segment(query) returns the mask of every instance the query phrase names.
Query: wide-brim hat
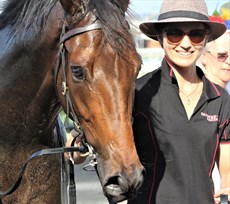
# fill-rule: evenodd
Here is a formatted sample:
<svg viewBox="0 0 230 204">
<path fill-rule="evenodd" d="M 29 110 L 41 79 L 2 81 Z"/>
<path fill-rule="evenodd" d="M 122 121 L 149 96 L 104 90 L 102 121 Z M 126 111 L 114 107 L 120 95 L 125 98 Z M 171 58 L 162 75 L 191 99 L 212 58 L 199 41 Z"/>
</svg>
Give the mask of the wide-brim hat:
<svg viewBox="0 0 230 204">
<path fill-rule="evenodd" d="M 208 25 L 210 29 L 210 36 L 209 41 L 210 41 L 214 40 L 222 35 L 226 30 L 227 29 L 224 23 L 210 21 L 208 13 L 207 6 L 204 1 L 205 0 L 163 0 L 161 7 L 159 16 L 157 21 L 141 23 L 139 27 L 142 32 L 147 36 L 155 40 L 157 40 L 157 25 L 162 25 L 168 23 L 180 23 L 184 22 L 189 23 L 200 22 L 204 23 Z"/>
</svg>

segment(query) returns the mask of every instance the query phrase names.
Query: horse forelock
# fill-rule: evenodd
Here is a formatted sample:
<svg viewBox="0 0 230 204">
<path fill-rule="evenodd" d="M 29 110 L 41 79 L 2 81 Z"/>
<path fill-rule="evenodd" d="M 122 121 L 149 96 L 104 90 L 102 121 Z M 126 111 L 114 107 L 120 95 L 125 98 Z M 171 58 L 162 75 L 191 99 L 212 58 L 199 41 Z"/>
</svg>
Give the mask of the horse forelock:
<svg viewBox="0 0 230 204">
<path fill-rule="evenodd" d="M 125 0 L 90 0 L 89 2 L 89 6 L 93 6 L 95 8 L 96 12 L 96 16 L 99 20 L 102 27 L 104 33 L 109 44 L 120 54 L 124 57 L 126 56 L 125 53 L 126 49 L 123 48 L 127 47 L 127 46 L 133 50 L 135 50 L 135 44 L 129 31 L 129 26 L 127 21 L 126 20 L 126 15 L 130 15 L 127 9 L 129 1 L 129 0 L 123 1 Z"/>
</svg>

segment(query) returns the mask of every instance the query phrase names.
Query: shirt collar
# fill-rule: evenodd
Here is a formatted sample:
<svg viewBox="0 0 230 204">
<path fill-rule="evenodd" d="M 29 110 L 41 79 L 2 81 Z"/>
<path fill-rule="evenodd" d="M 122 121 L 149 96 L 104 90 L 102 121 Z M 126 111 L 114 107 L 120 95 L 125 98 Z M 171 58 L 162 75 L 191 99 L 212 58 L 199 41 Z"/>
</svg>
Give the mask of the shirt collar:
<svg viewBox="0 0 230 204">
<path fill-rule="evenodd" d="M 197 66 L 196 65 L 196 70 L 198 75 L 203 82 L 203 95 L 208 99 L 212 99 L 220 96 L 219 88 L 213 83 L 206 78 L 201 68 Z M 172 69 L 167 62 L 166 58 L 164 58 L 161 65 L 162 73 L 163 78 L 169 83 L 178 88 L 178 85 L 177 80 L 174 73 Z"/>
</svg>

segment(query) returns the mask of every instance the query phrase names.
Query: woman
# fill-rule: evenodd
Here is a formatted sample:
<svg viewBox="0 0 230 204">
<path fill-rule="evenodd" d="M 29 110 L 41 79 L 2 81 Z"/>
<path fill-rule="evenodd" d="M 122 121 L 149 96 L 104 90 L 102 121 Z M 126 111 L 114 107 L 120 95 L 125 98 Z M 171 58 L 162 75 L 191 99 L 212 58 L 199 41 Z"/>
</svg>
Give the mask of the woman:
<svg viewBox="0 0 230 204">
<path fill-rule="evenodd" d="M 209 21 L 206 4 L 203 0 L 196 1 L 192 0 L 174 1 L 176 0 L 163 0 L 158 21 L 144 23 L 140 25 L 141 31 L 149 37 L 160 42 L 165 54 L 161 67 L 137 80 L 134 110 L 134 121 L 133 128 L 135 136 L 135 141 L 139 156 L 146 170 L 146 175 L 144 183 L 140 189 L 136 198 L 128 201 L 129 204 L 202 204 L 219 203 L 219 195 L 214 195 L 213 183 L 211 176 L 214 162 L 217 157 L 217 150 L 220 142 L 225 143 L 228 151 L 220 152 L 219 162 L 221 169 L 223 178 L 229 178 L 230 167 L 225 165 L 222 158 L 230 160 L 230 155 L 226 152 L 230 152 L 230 98 L 226 91 L 220 87 L 216 86 L 207 79 L 200 68 L 196 67 L 196 63 L 202 52 L 207 42 L 214 40 L 220 36 L 225 32 L 226 28 L 224 24 Z M 221 193 L 229 193 L 230 181 L 222 184 Z"/>
</svg>

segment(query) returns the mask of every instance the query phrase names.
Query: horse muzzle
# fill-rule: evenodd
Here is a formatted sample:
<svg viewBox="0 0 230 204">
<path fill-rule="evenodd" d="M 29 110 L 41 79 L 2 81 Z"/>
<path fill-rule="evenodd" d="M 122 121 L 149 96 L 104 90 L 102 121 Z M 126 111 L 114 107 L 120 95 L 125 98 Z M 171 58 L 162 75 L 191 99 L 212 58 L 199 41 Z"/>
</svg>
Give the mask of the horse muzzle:
<svg viewBox="0 0 230 204">
<path fill-rule="evenodd" d="M 135 197 L 135 194 L 136 196 L 138 190 L 142 184 L 144 179 L 144 174 L 145 172 L 143 166 L 142 168 L 136 169 L 135 170 L 133 174 L 133 176 L 129 176 L 129 177 L 124 173 L 120 173 L 111 177 L 109 177 L 103 186 L 103 190 L 106 197 L 107 197 L 111 204 L 123 201 L 124 200 Z"/>
</svg>

